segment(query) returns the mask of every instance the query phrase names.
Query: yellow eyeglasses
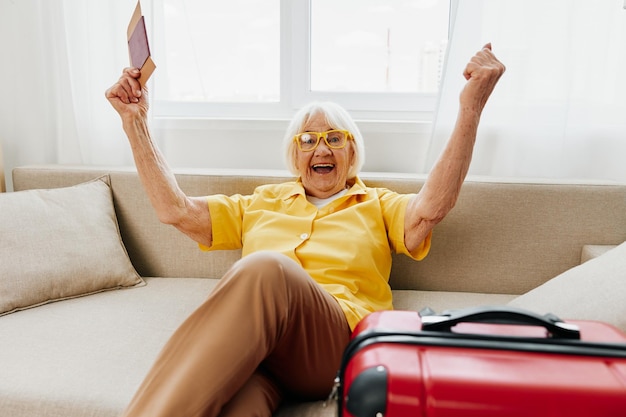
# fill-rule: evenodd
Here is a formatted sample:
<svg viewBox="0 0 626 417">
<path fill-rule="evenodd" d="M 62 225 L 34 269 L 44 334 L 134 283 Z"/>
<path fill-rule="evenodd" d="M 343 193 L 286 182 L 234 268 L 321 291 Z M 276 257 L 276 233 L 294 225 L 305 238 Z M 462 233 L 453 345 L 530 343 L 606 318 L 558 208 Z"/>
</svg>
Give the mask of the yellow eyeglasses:
<svg viewBox="0 0 626 417">
<path fill-rule="evenodd" d="M 323 138 L 327 146 L 332 149 L 340 149 L 345 147 L 348 140 L 353 138 L 351 133 L 346 130 L 331 130 L 323 132 L 306 132 L 300 133 L 294 136 L 294 140 L 297 144 L 300 150 L 306 152 L 314 151 L 318 147 L 321 138 Z"/>
</svg>

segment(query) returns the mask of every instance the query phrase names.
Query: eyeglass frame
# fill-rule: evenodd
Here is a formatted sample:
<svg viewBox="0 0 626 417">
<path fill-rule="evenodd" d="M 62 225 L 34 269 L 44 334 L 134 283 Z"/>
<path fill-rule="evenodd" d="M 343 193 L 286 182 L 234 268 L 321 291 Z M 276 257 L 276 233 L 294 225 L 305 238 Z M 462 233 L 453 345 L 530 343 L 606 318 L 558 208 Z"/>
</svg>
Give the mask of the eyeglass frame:
<svg viewBox="0 0 626 417">
<path fill-rule="evenodd" d="M 311 152 L 317 149 L 319 145 L 322 137 L 327 145 L 331 149 L 343 149 L 347 144 L 349 140 L 354 140 L 354 138 L 350 131 L 346 130 L 338 129 L 333 129 L 326 131 L 322 132 L 310 131 L 302 132 L 297 134 L 293 136 L 293 141 L 296 142 L 298 148 L 303 152 Z M 343 133 L 346 137 L 344 144 L 340 146 L 335 146 L 331 145 L 328 141 L 328 134 L 333 132 L 339 132 Z M 316 136 L 316 142 L 314 146 L 310 149 L 302 149 L 302 144 L 300 139 L 303 134 L 308 134 Z"/>
</svg>

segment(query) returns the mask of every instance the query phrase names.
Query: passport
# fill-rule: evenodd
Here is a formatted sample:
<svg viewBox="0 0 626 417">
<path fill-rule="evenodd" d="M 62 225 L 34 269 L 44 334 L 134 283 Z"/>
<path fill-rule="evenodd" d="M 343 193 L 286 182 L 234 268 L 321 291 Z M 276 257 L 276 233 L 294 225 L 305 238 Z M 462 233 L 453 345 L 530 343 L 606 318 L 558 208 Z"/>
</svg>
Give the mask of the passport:
<svg viewBox="0 0 626 417">
<path fill-rule="evenodd" d="M 145 27 L 145 20 L 142 15 L 128 41 L 129 48 L 130 62 L 132 66 L 141 69 L 144 65 L 144 64 L 150 56 L 150 50 Z"/>
<path fill-rule="evenodd" d="M 133 67 L 140 69 L 141 73 L 139 80 L 140 84 L 144 86 L 156 68 L 151 56 L 144 16 L 142 14 L 140 1 L 138 1 L 134 12 L 129 23 L 127 31 L 128 49 L 130 64 Z"/>
</svg>

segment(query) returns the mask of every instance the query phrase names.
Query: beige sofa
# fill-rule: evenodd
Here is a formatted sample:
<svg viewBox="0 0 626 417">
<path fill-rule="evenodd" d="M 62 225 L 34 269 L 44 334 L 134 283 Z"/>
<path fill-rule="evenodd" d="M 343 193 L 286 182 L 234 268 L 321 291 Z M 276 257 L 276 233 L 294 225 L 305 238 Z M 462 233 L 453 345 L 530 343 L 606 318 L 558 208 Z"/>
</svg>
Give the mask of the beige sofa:
<svg viewBox="0 0 626 417">
<path fill-rule="evenodd" d="M 0 193 L 4 192 L 6 191 L 6 187 L 4 169 L 4 163 L 1 142 L 0 143 Z"/>
<path fill-rule="evenodd" d="M 172 228 L 158 222 L 133 169 L 53 166 L 18 167 L 13 173 L 14 191 L 68 187 L 106 174 L 111 189 L 115 215 L 127 254 L 143 282 L 130 282 L 131 289 L 115 289 L 75 298 L 70 294 L 61 295 L 58 302 L 35 302 L 0 317 L 0 417 L 115 417 L 124 409 L 164 342 L 181 321 L 205 298 L 221 275 L 240 256 L 238 251 L 207 253 Z M 605 319 L 626 331 L 626 245 L 621 245 L 626 239 L 626 185 L 507 182 L 469 178 L 464 185 L 456 208 L 435 228 L 431 253 L 424 261 L 415 262 L 404 256 L 395 256 L 390 282 L 396 309 L 421 309 L 427 306 L 437 311 L 479 305 L 499 305 L 508 303 L 537 310 L 548 310 L 569 318 Z M 181 171 L 176 174 L 182 188 L 190 195 L 249 193 L 258 185 L 288 179 L 284 172 L 254 171 Z M 401 174 L 362 174 L 367 185 L 386 187 L 401 192 L 416 192 L 424 180 Z M 322 402 L 284 404 L 277 416 L 335 416 L 334 404 L 324 407 Z M 37 259 L 21 259 L 44 269 L 47 250 L 61 250 L 42 246 Z M 100 252 L 99 238 L 94 235 L 91 244 L 75 243 L 89 249 L 92 244 Z M 82 212 L 90 204 L 77 202 L 67 207 Z M 82 265 L 80 271 L 94 274 L 103 269 Z M 12 216 L 28 216 L 29 206 Z M 71 254 L 60 267 L 66 267 L 76 256 Z M 17 280 L 21 277 L 0 276 L 0 280 Z M 53 262 L 66 255 L 55 253 Z M 45 213 L 35 213 L 33 223 Z M 75 198 L 58 194 L 65 200 Z M 4 199 L 10 207 L 14 200 Z M 116 263 L 113 257 L 105 262 Z M 39 274 L 42 281 L 48 274 Z"/>
</svg>

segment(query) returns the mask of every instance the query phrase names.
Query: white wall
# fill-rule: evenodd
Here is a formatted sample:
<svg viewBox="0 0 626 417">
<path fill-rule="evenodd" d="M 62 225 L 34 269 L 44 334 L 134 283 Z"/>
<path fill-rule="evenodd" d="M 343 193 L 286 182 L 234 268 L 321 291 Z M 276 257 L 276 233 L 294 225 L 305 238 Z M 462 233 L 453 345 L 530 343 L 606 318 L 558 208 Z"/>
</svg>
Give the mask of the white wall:
<svg viewBox="0 0 626 417">
<path fill-rule="evenodd" d="M 282 143 L 284 132 L 288 125 L 288 120 L 219 120 L 197 119 L 157 119 L 153 125 L 153 132 L 171 167 L 219 168 L 286 169 L 283 162 Z M 429 144 L 431 124 L 426 122 L 402 122 L 356 121 L 364 137 L 366 148 L 366 159 L 363 171 L 392 172 L 422 172 Z"/>
</svg>

